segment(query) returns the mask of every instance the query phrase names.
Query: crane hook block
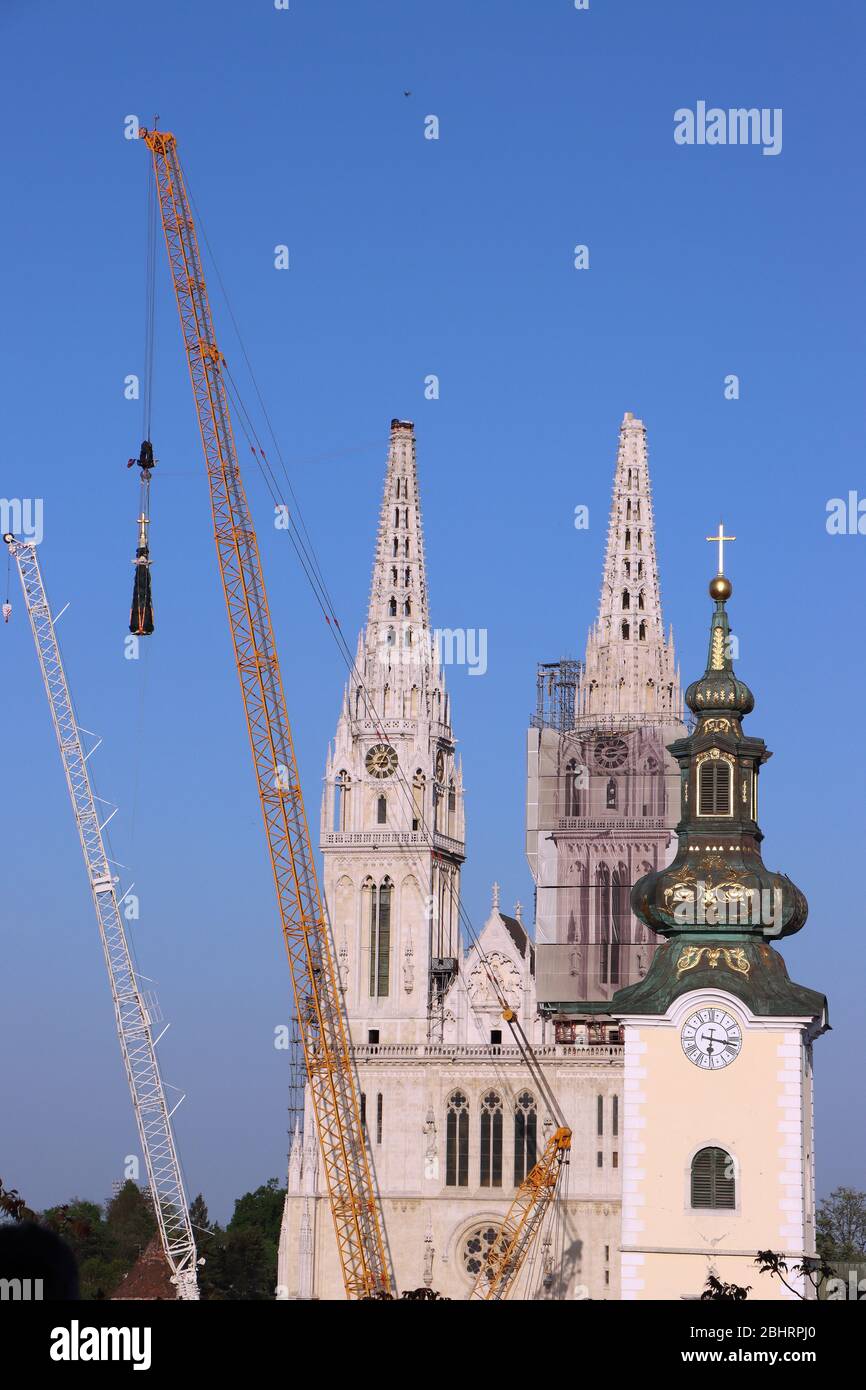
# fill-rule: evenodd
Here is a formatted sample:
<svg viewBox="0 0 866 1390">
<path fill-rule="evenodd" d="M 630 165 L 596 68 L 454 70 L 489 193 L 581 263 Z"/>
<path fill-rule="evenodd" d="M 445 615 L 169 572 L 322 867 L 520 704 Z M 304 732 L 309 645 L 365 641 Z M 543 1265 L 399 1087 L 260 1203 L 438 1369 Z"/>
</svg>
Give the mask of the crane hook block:
<svg viewBox="0 0 866 1390">
<path fill-rule="evenodd" d="M 148 440 L 144 440 L 141 445 L 139 457 L 137 459 L 133 458 L 128 460 L 127 467 L 130 468 L 137 464 L 142 470 L 150 470 L 155 466 L 155 462 L 152 443 Z"/>
</svg>

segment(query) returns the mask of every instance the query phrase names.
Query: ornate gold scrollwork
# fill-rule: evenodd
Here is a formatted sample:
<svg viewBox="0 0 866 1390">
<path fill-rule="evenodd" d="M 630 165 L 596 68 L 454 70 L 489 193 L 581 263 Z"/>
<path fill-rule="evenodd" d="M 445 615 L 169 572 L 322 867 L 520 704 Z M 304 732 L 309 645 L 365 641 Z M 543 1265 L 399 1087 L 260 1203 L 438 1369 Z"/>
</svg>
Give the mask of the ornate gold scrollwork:
<svg viewBox="0 0 866 1390">
<path fill-rule="evenodd" d="M 745 975 L 749 974 L 751 966 L 745 955 L 743 948 L 716 947 L 687 945 L 681 951 L 677 964 L 677 973 L 678 977 L 683 973 L 697 967 L 705 955 L 711 968 L 715 969 L 722 958 L 731 970 Z"/>
</svg>

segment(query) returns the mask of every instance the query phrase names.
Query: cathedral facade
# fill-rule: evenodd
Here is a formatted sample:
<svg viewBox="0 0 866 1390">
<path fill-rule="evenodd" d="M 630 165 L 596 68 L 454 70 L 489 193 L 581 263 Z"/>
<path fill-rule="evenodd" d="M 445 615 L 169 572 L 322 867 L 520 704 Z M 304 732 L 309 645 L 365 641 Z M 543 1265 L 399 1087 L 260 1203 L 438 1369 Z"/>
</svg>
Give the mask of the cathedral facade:
<svg viewBox="0 0 866 1390">
<path fill-rule="evenodd" d="M 616 987 L 646 970 L 651 948 L 638 960 L 625 907 L 635 869 L 665 862 L 672 836 L 666 796 L 664 740 L 670 728 L 679 733 L 679 690 L 671 639 L 663 636 L 644 429 L 627 416 L 620 437 L 600 614 L 580 669 L 573 730 L 532 727 L 529 790 L 550 774 L 555 839 L 538 852 L 546 809 L 528 811 L 530 859 L 538 885 L 540 941 L 585 951 L 593 979 L 605 976 L 609 988 L 595 991 L 585 969 L 556 1008 L 539 1008 L 537 947 L 519 904 L 506 913 L 494 884 L 489 916 L 473 942 L 460 929 L 460 881 L 466 838 L 462 774 L 444 671 L 431 630 L 414 432 L 409 422 L 392 421 L 367 618 L 327 758 L 320 830 L 325 895 L 362 1098 L 363 1120 L 398 1290 L 428 1285 L 454 1299 L 467 1298 L 517 1186 L 540 1154 L 556 1123 L 502 1020 L 499 992 L 514 1010 L 575 1139 L 554 1220 L 546 1229 L 516 1297 L 618 1299 L 623 1087 L 621 1031 L 604 1003 Z M 308 1102 L 305 1123 L 292 1136 L 278 1278 L 282 1298 L 339 1298 L 343 1290 Z M 537 868 L 539 860 L 549 865 L 581 863 L 561 904 Z M 596 1014 L 574 1003 L 595 993 L 603 1006 Z M 628 593 L 629 632 L 620 617 Z M 589 878 L 603 893 L 584 892 Z M 588 771 L 575 775 L 576 757 Z"/>
</svg>

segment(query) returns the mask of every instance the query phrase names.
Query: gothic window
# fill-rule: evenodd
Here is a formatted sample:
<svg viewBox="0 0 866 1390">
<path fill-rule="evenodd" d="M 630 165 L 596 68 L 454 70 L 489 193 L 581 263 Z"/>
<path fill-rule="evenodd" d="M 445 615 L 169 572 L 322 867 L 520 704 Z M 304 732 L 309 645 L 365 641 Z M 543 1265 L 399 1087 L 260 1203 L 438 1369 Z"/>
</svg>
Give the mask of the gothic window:
<svg viewBox="0 0 866 1390">
<path fill-rule="evenodd" d="M 418 831 L 422 827 L 424 815 L 424 804 L 425 778 L 420 768 L 416 773 L 413 780 L 413 814 L 412 827 L 413 831 Z"/>
<path fill-rule="evenodd" d="M 392 566 L 391 573 L 391 581 L 394 586 L 398 583 L 398 571 L 396 566 Z"/>
<path fill-rule="evenodd" d="M 623 621 L 621 626 L 622 636 L 623 639 L 628 640 L 630 633 L 629 623 L 627 621 Z"/>
<path fill-rule="evenodd" d="M 377 824 L 382 825 L 387 824 L 387 799 L 384 794 L 377 797 Z"/>
<path fill-rule="evenodd" d="M 379 1092 L 377 1095 L 376 1118 L 376 1143 L 381 1145 L 383 1132 L 383 1093 Z"/>
<path fill-rule="evenodd" d="M 629 610 L 630 606 L 630 595 L 628 590 L 624 590 L 622 594 L 622 610 L 625 611 Z"/>
<path fill-rule="evenodd" d="M 573 758 L 566 765 L 564 808 L 564 814 L 569 817 L 579 815 L 579 796 L 577 764 L 577 760 Z"/>
<path fill-rule="evenodd" d="M 403 611 L 404 616 L 411 616 L 411 600 L 409 596 L 405 599 Z"/>
<path fill-rule="evenodd" d="M 347 831 L 349 824 L 349 796 L 351 784 L 351 778 L 345 770 L 340 770 L 335 783 L 333 827 L 335 831 L 342 832 Z"/>
<path fill-rule="evenodd" d="M 483 1096 L 480 1120 L 480 1185 L 487 1187 L 502 1187 L 503 1115 L 501 1099 L 495 1091 L 489 1091 Z"/>
<path fill-rule="evenodd" d="M 389 599 L 388 608 L 388 615 L 394 617 L 397 615 L 397 599 L 392 595 Z"/>
<path fill-rule="evenodd" d="M 400 521 L 400 515 L 399 508 L 395 508 L 395 518 L 394 522 L 395 526 L 399 527 Z"/>
<path fill-rule="evenodd" d="M 388 647 L 394 647 L 396 640 L 396 635 L 394 627 L 389 627 L 387 631 L 386 641 Z"/>
<path fill-rule="evenodd" d="M 625 576 L 629 579 L 631 572 L 631 566 L 629 560 L 624 560 L 624 568 Z"/>
<path fill-rule="evenodd" d="M 630 521 L 632 516 L 632 505 L 630 500 L 628 500 L 626 506 L 626 520 Z"/>
<path fill-rule="evenodd" d="M 404 634 L 404 647 L 411 647 L 413 643 L 412 629 L 407 624 Z"/>
<path fill-rule="evenodd" d="M 597 1097 L 597 1124 L 596 1128 L 598 1137 L 602 1137 L 604 1132 L 604 1097 L 600 1093 Z"/>
<path fill-rule="evenodd" d="M 625 545 L 627 549 L 631 549 L 631 534 L 630 529 L 626 529 L 625 536 Z"/>
<path fill-rule="evenodd" d="M 736 1205 L 734 1166 L 732 1158 L 724 1149 L 717 1147 L 708 1147 L 700 1150 L 694 1157 L 691 1166 L 691 1204 L 692 1208 L 734 1209 Z"/>
<path fill-rule="evenodd" d="M 534 1097 L 527 1091 L 523 1091 L 517 1097 L 514 1116 L 514 1186 L 518 1186 L 535 1165 L 537 1158 L 537 1109 Z"/>
<path fill-rule="evenodd" d="M 642 578 L 643 574 L 643 561 L 639 559 L 637 566 L 637 576 Z"/>
<path fill-rule="evenodd" d="M 642 531 L 639 529 L 637 533 L 637 549 L 642 549 Z"/>
<path fill-rule="evenodd" d="M 640 500 L 637 500 L 635 504 L 635 518 L 639 520 L 640 518 Z"/>
<path fill-rule="evenodd" d="M 410 541 L 407 536 L 404 541 L 404 557 L 408 558 L 410 554 Z M 395 555 L 397 552 L 396 547 L 397 543 L 395 539 Z"/>
<path fill-rule="evenodd" d="M 465 1270 L 473 1281 L 477 1280 L 478 1276 L 483 1273 L 488 1283 L 494 1278 L 494 1270 L 491 1262 L 493 1253 L 499 1239 L 499 1253 L 504 1254 L 508 1243 L 500 1236 L 498 1223 L 489 1223 L 470 1232 L 465 1238 L 462 1248 L 462 1261 Z"/>
<path fill-rule="evenodd" d="M 446 1118 L 446 1186 L 468 1186 L 469 1149 L 469 1118 L 467 1098 L 461 1091 L 454 1091 L 449 1100 Z"/>
<path fill-rule="evenodd" d="M 617 806 L 617 787 L 615 779 L 612 776 L 608 781 L 606 791 L 606 805 L 608 809 L 615 809 Z"/>
<path fill-rule="evenodd" d="M 403 523 L 405 528 L 408 528 L 409 523 L 408 520 L 408 509 L 404 509 L 403 516 Z"/>
<path fill-rule="evenodd" d="M 392 884 L 390 879 L 386 877 L 380 887 L 369 881 L 364 890 L 369 899 L 370 943 L 370 961 L 369 992 L 372 997 L 386 997 L 389 993 L 390 959 L 390 937 Z"/>
<path fill-rule="evenodd" d="M 398 555 L 399 544 L 399 540 L 396 536 L 393 541 L 393 555 L 396 556 Z"/>
<path fill-rule="evenodd" d="M 643 611 L 645 607 L 645 597 L 644 590 L 640 589 L 638 596 L 638 608 Z"/>
<path fill-rule="evenodd" d="M 701 762 L 698 772 L 698 814 L 702 816 L 729 816 L 733 815 L 732 798 L 732 767 L 726 760 L 720 757 L 707 757 Z"/>
<path fill-rule="evenodd" d="M 411 582 L 411 571 L 410 567 L 406 567 L 404 575 L 404 586 L 408 587 Z"/>
<path fill-rule="evenodd" d="M 639 625 L 639 640 L 646 640 L 646 621 L 642 620 Z"/>
</svg>

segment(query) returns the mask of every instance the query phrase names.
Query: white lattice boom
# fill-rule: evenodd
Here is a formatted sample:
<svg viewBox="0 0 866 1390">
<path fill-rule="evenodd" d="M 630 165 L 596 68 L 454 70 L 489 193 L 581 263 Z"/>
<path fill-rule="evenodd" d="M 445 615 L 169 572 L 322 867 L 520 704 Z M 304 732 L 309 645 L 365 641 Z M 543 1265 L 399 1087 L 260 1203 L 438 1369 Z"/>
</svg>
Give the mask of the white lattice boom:
<svg viewBox="0 0 866 1390">
<path fill-rule="evenodd" d="M 181 1299 L 198 1299 L 195 1243 L 171 1123 L 153 1041 L 150 1017 L 131 958 L 89 774 L 53 622 L 37 558 L 35 544 L 12 540 L 6 542 L 17 566 L 62 759 L 90 885 L 111 986 L 118 1035 L 163 1248 Z"/>
</svg>

